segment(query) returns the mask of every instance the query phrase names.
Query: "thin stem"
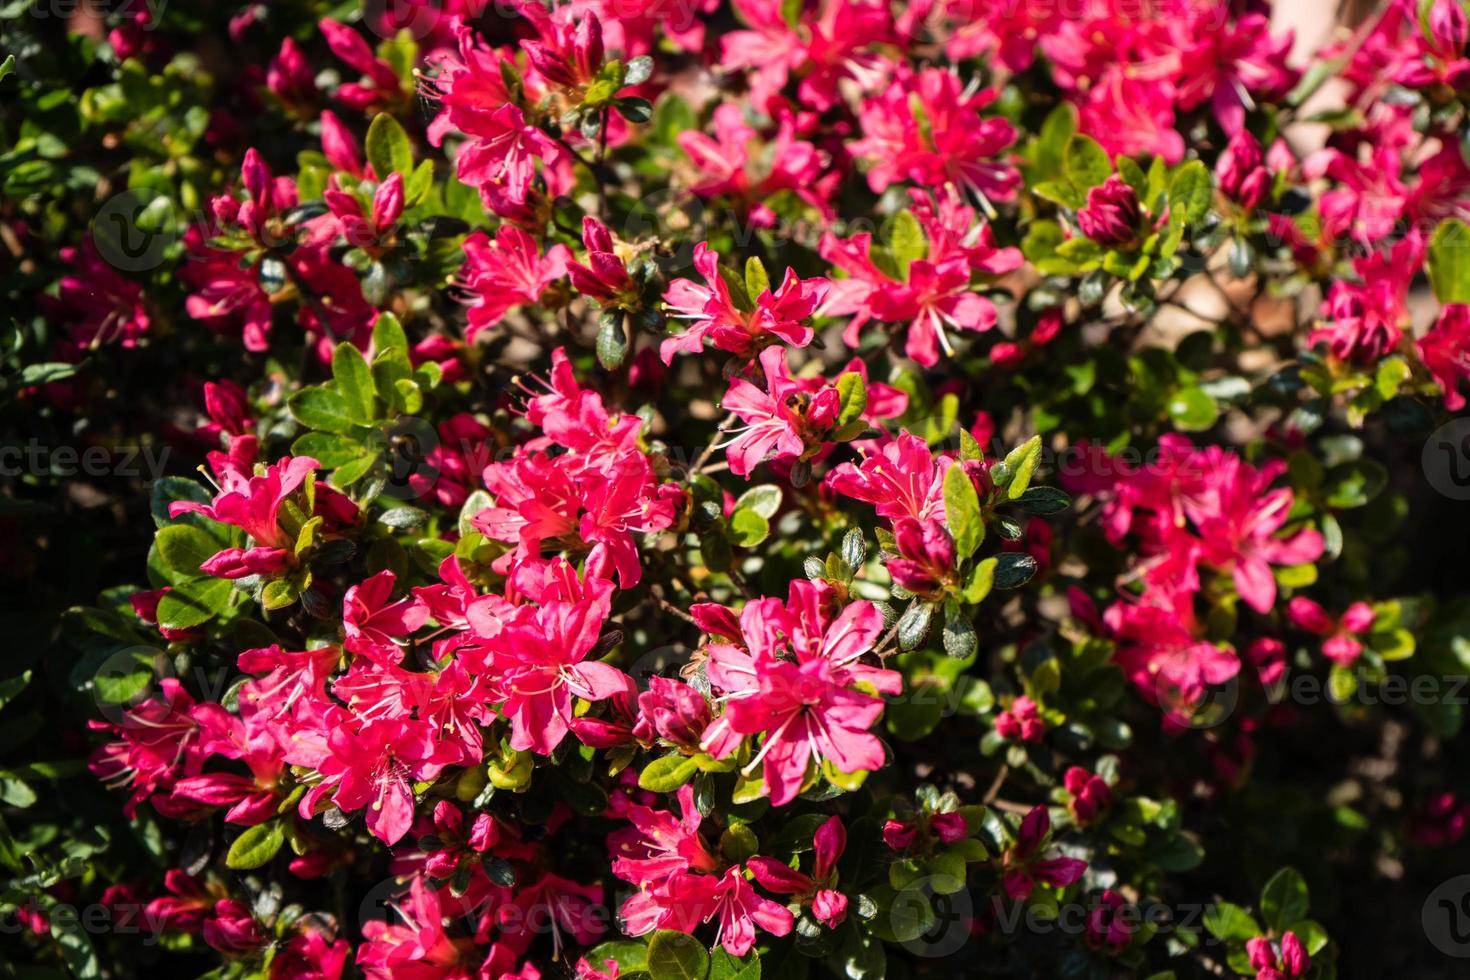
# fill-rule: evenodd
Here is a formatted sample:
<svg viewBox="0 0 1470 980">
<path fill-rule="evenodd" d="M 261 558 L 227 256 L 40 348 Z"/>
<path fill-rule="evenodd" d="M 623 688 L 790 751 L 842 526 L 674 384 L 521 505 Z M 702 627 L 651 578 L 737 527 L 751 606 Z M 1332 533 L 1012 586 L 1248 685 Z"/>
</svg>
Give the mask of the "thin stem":
<svg viewBox="0 0 1470 980">
<path fill-rule="evenodd" d="M 700 455 L 694 462 L 689 471 L 691 475 L 702 472 L 705 464 L 718 446 L 722 436 L 726 433 L 729 427 L 737 418 L 735 412 L 730 412 L 717 428 L 714 437 Z"/>
</svg>

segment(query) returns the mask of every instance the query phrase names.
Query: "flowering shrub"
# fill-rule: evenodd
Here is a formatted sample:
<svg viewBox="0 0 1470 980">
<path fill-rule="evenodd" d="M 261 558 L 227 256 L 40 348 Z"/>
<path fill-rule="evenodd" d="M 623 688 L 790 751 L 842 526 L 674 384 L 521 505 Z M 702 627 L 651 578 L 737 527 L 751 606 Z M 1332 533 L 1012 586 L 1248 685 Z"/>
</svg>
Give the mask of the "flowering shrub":
<svg viewBox="0 0 1470 980">
<path fill-rule="evenodd" d="M 1300 61 L 1262 4 L 690 0 L 687 4 L 472 2 L 189 4 L 53 14 L 24 2 L 3 7 L 0 251 L 9 311 L 0 416 L 6 435 L 7 622 L 18 651 L 0 686 L 0 901 L 13 963 L 97 976 L 643 978 L 990 976 L 1327 978 L 1396 969 L 1420 955 L 1419 889 L 1385 914 L 1384 882 L 1433 882 L 1466 830 L 1465 778 L 1446 762 L 1459 744 L 1470 624 L 1463 580 L 1428 559 L 1464 533 L 1465 382 L 1470 379 L 1470 65 L 1462 0 L 1387 0 L 1367 22 Z"/>
</svg>

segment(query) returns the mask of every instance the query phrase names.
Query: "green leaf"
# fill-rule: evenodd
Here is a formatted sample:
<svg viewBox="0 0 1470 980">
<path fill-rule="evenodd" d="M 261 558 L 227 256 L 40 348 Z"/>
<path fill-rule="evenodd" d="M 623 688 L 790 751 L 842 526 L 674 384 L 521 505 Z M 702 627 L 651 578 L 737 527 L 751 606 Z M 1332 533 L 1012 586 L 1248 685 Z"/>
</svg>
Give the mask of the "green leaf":
<svg viewBox="0 0 1470 980">
<path fill-rule="evenodd" d="M 753 511 L 768 520 L 776 514 L 782 500 L 782 492 L 779 486 L 768 484 L 762 484 L 751 488 L 743 493 L 736 501 L 736 509 L 747 509 Z"/>
<path fill-rule="evenodd" d="M 355 346 L 348 342 L 341 342 L 334 350 L 332 363 L 334 383 L 350 418 L 357 422 L 365 424 L 376 418 L 375 387 L 371 370 L 364 356 Z"/>
<path fill-rule="evenodd" d="M 739 311 L 748 313 L 754 311 L 754 303 L 746 288 L 744 278 L 724 265 L 718 265 L 717 270 L 719 275 L 730 294 L 731 300 Z"/>
<path fill-rule="evenodd" d="M 630 60 L 626 65 L 622 81 L 625 87 L 638 85 L 650 78 L 653 72 L 654 65 L 653 60 L 650 56 L 644 55 Z"/>
<path fill-rule="evenodd" d="M 1084 192 L 1105 182 L 1114 171 L 1107 152 L 1093 138 L 1083 135 L 1075 135 L 1068 141 L 1063 160 L 1063 172 L 1076 189 Z"/>
<path fill-rule="evenodd" d="M 293 417 L 304 426 L 315 430 L 338 433 L 348 433 L 355 425 L 353 414 L 342 394 L 332 388 L 318 387 L 305 388 L 291 396 L 288 401 L 288 407 Z"/>
<path fill-rule="evenodd" d="M 51 931 L 61 949 L 62 955 L 71 974 L 77 980 L 94 980 L 102 975 L 94 947 L 79 916 L 74 914 L 53 917 Z"/>
<path fill-rule="evenodd" d="M 639 787 L 652 792 L 672 792 L 677 790 L 693 777 L 698 767 L 696 758 L 687 757 L 676 753 L 652 760 L 644 768 L 639 776 Z"/>
<path fill-rule="evenodd" d="M 596 352 L 599 364 L 606 370 L 615 370 L 622 365 L 630 349 L 630 345 L 625 322 L 626 318 L 620 309 L 610 309 L 602 316 L 596 343 Z"/>
<path fill-rule="evenodd" d="M 1060 170 L 1067 145 L 1076 131 L 1078 119 L 1076 108 L 1069 102 L 1064 101 L 1048 114 L 1039 131 L 1034 145 L 1033 162 L 1033 171 L 1036 177 L 1049 177 Z"/>
<path fill-rule="evenodd" d="M 958 464 L 949 466 L 943 481 L 943 496 L 947 522 L 954 539 L 957 559 L 967 559 L 985 539 L 985 524 L 978 495 L 964 467 Z"/>
<path fill-rule="evenodd" d="M 617 99 L 614 103 L 614 109 L 629 122 L 640 124 L 649 122 L 653 113 L 653 104 L 643 97 L 630 96 Z"/>
<path fill-rule="evenodd" d="M 0 680 L 0 709 L 2 709 L 23 691 L 29 683 L 33 673 L 29 669 L 20 674 Z"/>
<path fill-rule="evenodd" d="M 1309 896 L 1306 883 L 1295 869 L 1286 867 L 1277 872 L 1264 886 L 1261 897 L 1261 912 L 1268 928 L 1277 933 L 1283 932 L 1294 923 L 1306 917 L 1309 911 Z"/>
<path fill-rule="evenodd" d="M 1429 279 L 1435 295 L 1441 303 L 1470 303 L 1470 226 L 1456 217 L 1441 222 L 1431 237 L 1428 256 Z"/>
<path fill-rule="evenodd" d="M 654 934 L 648 945 L 647 968 L 652 980 L 704 980 L 710 970 L 710 957 L 703 944 L 696 938 L 685 933 L 668 930 L 660 930 Z"/>
<path fill-rule="evenodd" d="M 1170 213 L 1179 213 L 1187 225 L 1197 225 L 1208 213 L 1213 197 L 1213 178 L 1200 160 L 1191 160 L 1181 166 L 1172 179 L 1169 190 Z"/>
<path fill-rule="evenodd" d="M 284 833 L 280 819 L 274 819 L 248 828 L 231 844 L 226 857 L 227 867 L 237 870 L 247 870 L 259 868 L 272 859 L 280 849 L 284 841 Z"/>
<path fill-rule="evenodd" d="M 762 971 L 759 956 L 753 951 L 742 958 L 737 958 L 718 946 L 711 954 L 709 980 L 760 980 Z"/>
<path fill-rule="evenodd" d="M 12 54 L 7 56 L 3 62 L 0 62 L 0 81 L 6 77 L 14 72 L 15 60 L 15 56 Z"/>
<path fill-rule="evenodd" d="M 961 598 L 965 603 L 972 604 L 981 602 L 990 592 L 994 586 L 995 574 L 998 563 L 997 558 L 991 557 L 977 564 L 971 571 L 961 594 Z"/>
<path fill-rule="evenodd" d="M 1213 426 L 1218 417 L 1218 409 L 1215 400 L 1198 387 L 1188 387 L 1176 391 L 1168 405 L 1169 414 L 1176 428 L 1188 432 L 1204 431 Z"/>
<path fill-rule="evenodd" d="M 770 281 L 763 264 L 757 256 L 750 256 L 747 260 L 744 273 L 747 292 L 752 299 L 758 299 L 761 294 L 770 290 Z"/>
<path fill-rule="evenodd" d="M 413 168 L 413 157 L 411 141 L 403 128 L 389 113 L 379 113 L 369 127 L 365 142 L 366 155 L 379 180 L 385 180 L 392 172 L 398 172 L 406 178 L 411 175 Z"/>
<path fill-rule="evenodd" d="M 602 943 L 587 952 L 586 959 L 598 969 L 602 969 L 605 962 L 610 959 L 618 964 L 620 976 L 635 972 L 646 972 L 647 960 L 647 948 L 642 941 L 616 940 Z"/>
<path fill-rule="evenodd" d="M 1120 156 L 1117 161 L 1118 175 L 1134 190 L 1141 200 L 1148 202 L 1148 178 L 1136 161 L 1126 156 Z"/>
<path fill-rule="evenodd" d="M 1016 499 L 1016 503 L 1029 513 L 1040 515 L 1054 514 L 1064 510 L 1071 504 L 1071 498 L 1065 492 L 1057 488 L 1048 486 L 1037 486 L 1029 488 Z"/>
<path fill-rule="evenodd" d="M 368 448 L 350 437 L 334 433 L 313 431 L 304 434 L 293 441 L 291 448 L 293 455 L 315 458 L 324 469 L 332 470 L 345 465 L 371 452 Z"/>
<path fill-rule="evenodd" d="M 1025 443 L 1008 453 L 1003 462 L 1011 476 L 1006 484 L 1008 497 L 1013 500 L 1019 498 L 1026 490 L 1041 456 L 1041 435 L 1035 435 Z"/>
<path fill-rule="evenodd" d="M 166 629 L 177 630 L 187 629 L 203 623 L 228 609 L 232 586 L 230 580 L 215 578 L 202 578 L 171 588 L 162 598 L 158 607 L 158 625 Z"/>
<path fill-rule="evenodd" d="M 1342 67 L 1338 60 L 1316 60 L 1310 66 L 1297 84 L 1286 96 L 1287 105 L 1294 108 L 1301 106 Z"/>
<path fill-rule="evenodd" d="M 220 550 L 219 542 L 197 527 L 181 523 L 163 527 L 158 531 L 155 539 L 158 555 L 165 567 L 188 578 L 200 577 L 200 566 Z"/>
<path fill-rule="evenodd" d="M 945 623 L 942 636 L 945 653 L 952 658 L 963 660 L 973 655 L 978 647 L 978 640 L 972 624 L 959 608 L 947 608 Z"/>
<path fill-rule="evenodd" d="M 993 584 L 995 588 L 1010 589 L 1020 587 L 1033 577 L 1037 569 L 1036 560 L 1029 554 L 1021 552 L 1011 552 L 1007 551 L 995 556 L 996 564 L 994 572 Z"/>
<path fill-rule="evenodd" d="M 1261 935 L 1261 929 L 1249 912 L 1239 906 L 1226 902 L 1222 902 L 1207 908 L 1203 918 L 1204 927 L 1212 934 L 1223 941 L 1243 941 Z"/>
<path fill-rule="evenodd" d="M 899 621 L 897 629 L 897 638 L 901 649 L 910 650 L 917 648 L 924 640 L 928 633 L 933 613 L 933 605 L 926 602 L 918 601 L 911 604 Z"/>
<path fill-rule="evenodd" d="M 1104 252 L 1101 246 L 1090 239 L 1083 237 L 1078 237 L 1061 242 L 1056 248 L 1056 254 L 1078 266 L 1087 267 L 1102 260 Z"/>
<path fill-rule="evenodd" d="M 890 249 L 899 268 L 906 272 L 911 262 L 924 259 L 928 252 L 928 244 L 922 227 L 910 210 L 904 209 L 895 216 L 891 234 Z"/>
<path fill-rule="evenodd" d="M 859 419 L 866 409 L 868 397 L 866 383 L 861 374 L 854 372 L 846 372 L 837 379 L 836 386 L 840 400 L 840 409 L 838 419 L 839 428 Z"/>
<path fill-rule="evenodd" d="M 1382 464 L 1374 460 L 1366 458 L 1338 464 L 1327 471 L 1324 480 L 1325 504 L 1336 510 L 1356 508 L 1367 505 L 1385 489 L 1389 480 L 1388 472 Z"/>
<path fill-rule="evenodd" d="M 394 314 L 386 312 L 379 315 L 374 325 L 372 333 L 372 344 L 376 360 L 382 357 L 387 349 L 392 349 L 401 352 L 407 351 L 409 347 L 407 336 L 399 320 Z"/>
<path fill-rule="evenodd" d="M 1086 195 L 1068 182 L 1053 180 L 1046 180 L 1038 183 L 1032 187 L 1032 192 L 1042 198 L 1058 205 L 1076 210 L 1086 206 Z M 1034 261 L 1033 252 L 1037 246 L 1037 241 L 1029 247 L 1022 245 L 1025 254 Z"/>
<path fill-rule="evenodd" d="M 753 510 L 738 508 L 731 515 L 729 522 L 732 543 L 743 548 L 752 548 L 764 541 L 770 534 L 769 520 Z"/>
</svg>

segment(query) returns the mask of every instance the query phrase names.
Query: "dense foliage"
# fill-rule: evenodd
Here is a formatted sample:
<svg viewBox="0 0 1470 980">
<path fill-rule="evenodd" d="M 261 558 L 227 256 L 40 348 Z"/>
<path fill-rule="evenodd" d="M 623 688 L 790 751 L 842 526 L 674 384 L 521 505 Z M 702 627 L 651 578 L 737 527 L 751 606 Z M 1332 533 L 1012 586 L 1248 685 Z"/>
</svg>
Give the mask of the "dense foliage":
<svg viewBox="0 0 1470 980">
<path fill-rule="evenodd" d="M 813 0 L 327 2 L 57 4 L 0 1 L 0 280 L 6 305 L 0 410 L 7 663 L 0 671 L 0 976 L 382 978 L 1204 977 L 1448 976 L 1467 945 L 1436 926 L 1470 813 L 1456 767 L 1470 661 L 1470 608 L 1461 574 L 1470 449 L 1463 383 L 1470 379 L 1470 29 L 1462 0 L 1390 0 L 1302 64 L 1257 1 Z"/>
</svg>

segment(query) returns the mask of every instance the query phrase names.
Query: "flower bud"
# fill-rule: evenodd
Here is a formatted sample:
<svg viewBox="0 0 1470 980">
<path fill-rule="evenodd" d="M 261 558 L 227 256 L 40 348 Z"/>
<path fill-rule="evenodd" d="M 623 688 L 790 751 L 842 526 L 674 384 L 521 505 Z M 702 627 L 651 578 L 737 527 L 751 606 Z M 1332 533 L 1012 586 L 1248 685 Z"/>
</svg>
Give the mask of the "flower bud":
<svg viewBox="0 0 1470 980">
<path fill-rule="evenodd" d="M 1429 39 L 1437 54 L 1444 59 L 1456 59 L 1463 53 L 1470 38 L 1470 25 L 1461 0 L 1435 0 L 1429 11 L 1428 20 Z"/>
<path fill-rule="evenodd" d="M 1079 227 L 1085 236 L 1103 246 L 1125 246 L 1136 238 L 1141 216 L 1140 206 L 1135 190 L 1116 175 L 1112 175 L 1102 184 L 1088 191 L 1087 204 L 1077 215 Z"/>
<path fill-rule="evenodd" d="M 1281 939 L 1281 960 L 1284 970 L 1288 977 L 1296 978 L 1304 976 L 1310 965 L 1310 959 L 1303 945 L 1297 936 L 1292 932 L 1286 932 Z"/>
<path fill-rule="evenodd" d="M 1230 139 L 1216 164 L 1216 178 L 1222 194 L 1246 210 L 1252 210 L 1264 201 L 1270 186 L 1270 174 L 1264 165 L 1262 149 L 1255 137 L 1246 130 L 1242 130 Z"/>
</svg>

